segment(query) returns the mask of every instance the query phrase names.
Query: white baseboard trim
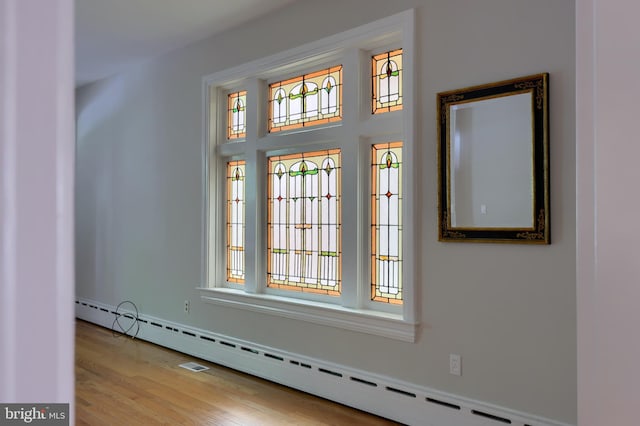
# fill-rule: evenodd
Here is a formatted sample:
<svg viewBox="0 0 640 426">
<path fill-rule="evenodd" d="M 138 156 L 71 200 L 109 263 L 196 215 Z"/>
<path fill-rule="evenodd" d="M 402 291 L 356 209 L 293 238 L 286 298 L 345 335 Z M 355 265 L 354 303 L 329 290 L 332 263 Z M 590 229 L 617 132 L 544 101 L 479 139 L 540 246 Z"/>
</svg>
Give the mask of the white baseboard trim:
<svg viewBox="0 0 640 426">
<path fill-rule="evenodd" d="M 571 426 L 566 424 L 493 405 L 460 397 L 375 374 L 276 349 L 145 315 L 140 314 L 138 338 L 243 372 L 396 421 L 411 425 L 430 426 L 497 426 L 502 425 L 525 426 Z M 116 316 L 116 307 L 90 300 L 78 299 L 75 305 L 77 318 L 111 329 Z M 121 309 L 120 314 L 132 313 Z"/>
</svg>

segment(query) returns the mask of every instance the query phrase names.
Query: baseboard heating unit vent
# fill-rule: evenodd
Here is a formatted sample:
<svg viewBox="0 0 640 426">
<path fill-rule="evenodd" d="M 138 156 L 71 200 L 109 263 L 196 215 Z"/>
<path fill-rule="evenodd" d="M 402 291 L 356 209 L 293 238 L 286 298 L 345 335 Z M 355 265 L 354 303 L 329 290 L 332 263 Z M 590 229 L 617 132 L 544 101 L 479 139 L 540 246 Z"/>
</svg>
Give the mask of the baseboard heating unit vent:
<svg viewBox="0 0 640 426">
<path fill-rule="evenodd" d="M 296 354 L 168 321 L 139 313 L 140 329 L 138 338 L 246 373 L 409 425 L 426 426 L 497 426 L 507 424 L 515 426 L 566 426 L 570 425 L 485 403 L 468 399 L 372 373 Z M 91 300 L 76 300 L 76 317 L 110 329 L 116 315 L 114 307 Z"/>
</svg>

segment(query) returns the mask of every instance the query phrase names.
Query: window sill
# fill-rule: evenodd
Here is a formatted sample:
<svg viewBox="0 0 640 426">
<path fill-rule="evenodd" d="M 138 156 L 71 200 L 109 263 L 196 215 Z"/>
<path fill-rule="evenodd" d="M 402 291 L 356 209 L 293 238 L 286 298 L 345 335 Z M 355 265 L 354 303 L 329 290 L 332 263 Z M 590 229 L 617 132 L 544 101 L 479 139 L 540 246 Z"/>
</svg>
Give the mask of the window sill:
<svg viewBox="0 0 640 426">
<path fill-rule="evenodd" d="M 415 342 L 417 328 L 417 324 L 410 323 L 402 319 L 402 315 L 362 309 L 355 309 L 329 304 L 303 300 L 299 300 L 264 294 L 250 294 L 240 290 L 225 288 L 199 288 L 202 301 L 208 303 L 241 309 L 324 325 L 375 335 L 408 342 Z"/>
</svg>

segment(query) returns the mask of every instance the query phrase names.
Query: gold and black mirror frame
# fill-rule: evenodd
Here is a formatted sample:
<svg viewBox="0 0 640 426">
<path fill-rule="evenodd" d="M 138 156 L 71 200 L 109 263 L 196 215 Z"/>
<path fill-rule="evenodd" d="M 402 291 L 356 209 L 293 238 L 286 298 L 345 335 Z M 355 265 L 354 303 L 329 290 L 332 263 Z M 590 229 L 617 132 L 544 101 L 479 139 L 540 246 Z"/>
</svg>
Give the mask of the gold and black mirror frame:
<svg viewBox="0 0 640 426">
<path fill-rule="evenodd" d="M 452 242 L 476 242 L 542 244 L 550 244 L 549 167 L 549 110 L 548 106 L 549 74 L 545 73 L 440 93 L 437 97 L 438 119 L 438 181 L 439 241 Z"/>
</svg>

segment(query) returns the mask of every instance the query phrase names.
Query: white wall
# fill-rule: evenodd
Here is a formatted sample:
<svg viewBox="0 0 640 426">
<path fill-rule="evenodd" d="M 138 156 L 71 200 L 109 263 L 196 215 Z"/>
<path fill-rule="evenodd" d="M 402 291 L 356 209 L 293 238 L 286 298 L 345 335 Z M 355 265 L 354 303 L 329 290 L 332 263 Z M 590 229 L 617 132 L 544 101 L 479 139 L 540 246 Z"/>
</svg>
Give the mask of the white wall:
<svg viewBox="0 0 640 426">
<path fill-rule="evenodd" d="M 79 89 L 77 93 L 77 296 L 114 304 L 126 299 L 133 300 L 144 313 L 325 360 L 356 367 L 436 389 L 567 422 L 576 421 L 575 219 L 574 4 L 572 0 L 448 0 L 348 1 L 331 0 L 320 2 L 300 1 L 257 22 L 176 51 L 117 76 Z M 200 303 L 196 289 L 200 284 L 201 186 L 201 80 L 202 76 L 357 26 L 417 5 L 418 65 L 421 127 L 419 152 L 422 168 L 419 207 L 421 242 L 418 255 L 421 265 L 421 331 L 415 344 Z M 550 72 L 552 246 L 437 243 L 436 92 L 542 72 Z M 463 377 L 448 375 L 448 353 L 463 355 Z M 184 314 L 181 305 L 186 298 L 192 300 L 191 314 Z"/>
<path fill-rule="evenodd" d="M 640 42 L 634 19 L 640 12 L 640 4 L 621 0 L 578 0 L 577 5 L 577 150 L 578 254 L 577 258 L 578 308 L 578 423 L 585 426 L 638 424 L 638 403 L 640 399 L 640 335 L 639 331 L 640 269 L 638 242 L 640 235 L 640 223 L 637 218 L 640 204 L 635 188 L 640 179 L 637 115 L 637 100 L 640 95 L 640 86 L 633 83 L 640 73 Z"/>
<path fill-rule="evenodd" d="M 70 414 L 72 418 L 74 403 L 73 234 L 73 4 L 72 0 L 3 0 L 0 4 L 0 402 L 5 403 L 70 403 Z"/>
</svg>

